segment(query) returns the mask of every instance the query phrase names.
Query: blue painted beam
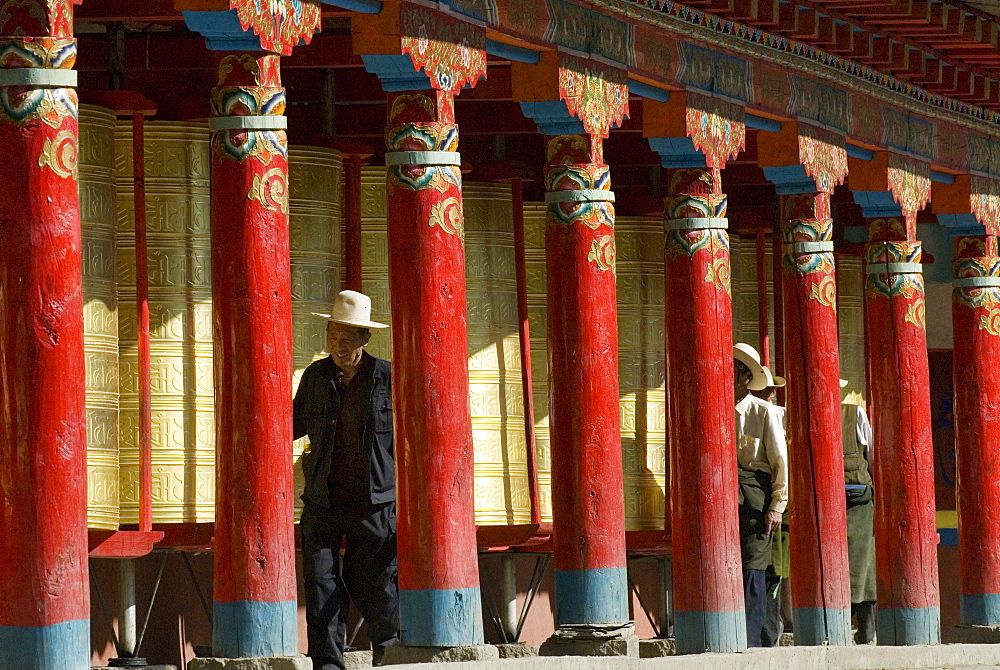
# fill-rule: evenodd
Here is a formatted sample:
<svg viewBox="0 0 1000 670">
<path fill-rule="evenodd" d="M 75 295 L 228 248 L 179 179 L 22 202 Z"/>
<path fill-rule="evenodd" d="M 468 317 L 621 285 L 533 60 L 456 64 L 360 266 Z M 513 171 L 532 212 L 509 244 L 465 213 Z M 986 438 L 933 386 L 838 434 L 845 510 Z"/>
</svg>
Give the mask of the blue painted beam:
<svg viewBox="0 0 1000 670">
<path fill-rule="evenodd" d="M 182 15 L 188 28 L 192 31 L 200 34 L 205 37 L 207 48 L 211 50 L 224 51 L 258 51 L 262 50 L 259 38 L 251 31 L 242 30 L 237 13 L 231 9 L 226 11 L 183 11 Z"/>
<path fill-rule="evenodd" d="M 932 181 L 941 183 L 950 184 L 955 184 L 955 175 L 938 171 L 933 169 L 930 176 Z"/>
<path fill-rule="evenodd" d="M 817 187 L 814 179 L 807 174 L 804 167 L 800 164 L 794 165 L 762 168 L 766 179 L 775 185 L 777 195 L 787 195 L 817 192 Z"/>
<path fill-rule="evenodd" d="M 569 114 L 564 102 L 560 100 L 552 101 L 522 102 L 520 104 L 523 114 L 534 121 L 538 125 L 539 131 L 542 135 L 551 136 L 580 134 L 584 132 L 583 124 L 579 119 Z"/>
<path fill-rule="evenodd" d="M 321 0 L 323 4 L 327 4 L 335 7 L 368 14 L 379 14 L 383 7 L 383 3 L 379 0 Z"/>
<path fill-rule="evenodd" d="M 671 168 L 706 167 L 705 156 L 695 148 L 690 138 L 686 137 L 678 138 L 658 137 L 648 139 L 651 149 L 661 155 L 661 167 Z"/>
<path fill-rule="evenodd" d="M 846 152 L 849 157 L 866 161 L 871 161 L 874 157 L 874 152 L 848 143 L 846 146 Z"/>
<path fill-rule="evenodd" d="M 427 90 L 432 88 L 429 77 L 423 72 L 415 70 L 410 55 L 361 55 L 367 71 L 377 75 L 381 82 L 383 90 L 387 92 L 395 92 L 419 90 Z"/>
<path fill-rule="evenodd" d="M 854 200 L 862 209 L 863 214 L 866 218 L 897 217 L 903 216 L 900 206 L 894 201 L 890 192 L 886 191 L 861 191 L 855 190 L 851 192 Z"/>
<path fill-rule="evenodd" d="M 645 98 L 659 102 L 666 102 L 669 98 L 669 91 L 632 79 L 628 79 L 628 86 L 629 93 Z"/>
<path fill-rule="evenodd" d="M 965 213 L 963 214 L 938 214 L 937 218 L 939 225 L 946 229 L 947 233 L 953 237 L 966 236 L 981 236 L 986 234 L 985 227 L 976 218 L 972 213 Z"/>
<path fill-rule="evenodd" d="M 514 61 L 532 64 L 538 64 L 540 57 L 539 52 L 529 49 L 496 41 L 487 38 L 486 43 L 486 50 L 487 54 Z"/>
<path fill-rule="evenodd" d="M 777 132 L 781 130 L 783 124 L 779 121 L 763 117 L 757 116 L 748 112 L 745 116 L 745 123 L 748 128 L 772 132 Z"/>
</svg>

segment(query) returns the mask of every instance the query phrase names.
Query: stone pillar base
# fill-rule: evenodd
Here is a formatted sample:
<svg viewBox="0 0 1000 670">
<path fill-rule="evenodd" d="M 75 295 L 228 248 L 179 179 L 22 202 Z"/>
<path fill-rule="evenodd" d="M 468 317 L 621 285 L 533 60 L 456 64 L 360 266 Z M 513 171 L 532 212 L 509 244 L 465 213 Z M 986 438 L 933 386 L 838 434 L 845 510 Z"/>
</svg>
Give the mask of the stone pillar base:
<svg viewBox="0 0 1000 670">
<path fill-rule="evenodd" d="M 381 663 L 382 666 L 435 662 L 454 662 L 499 660 L 499 654 L 497 648 L 492 645 L 473 645 L 453 647 L 422 647 L 397 644 L 386 647 L 385 654 Z"/>
<path fill-rule="evenodd" d="M 634 625 L 630 623 L 625 625 L 610 624 L 606 625 L 594 624 L 565 624 L 559 627 L 554 634 L 543 643 L 539 650 L 539 656 L 625 656 L 639 658 L 639 641 L 634 632 Z"/>
<path fill-rule="evenodd" d="M 249 658 L 196 657 L 188 662 L 187 670 L 313 670 L 312 660 L 308 657 L 303 655 L 295 656 L 280 656 Z"/>
<path fill-rule="evenodd" d="M 348 652 L 344 653 L 345 670 L 361 670 L 373 667 L 373 653 L 370 649 L 357 651 Z"/>
<path fill-rule="evenodd" d="M 496 645 L 500 659 L 511 658 L 516 658 L 535 657 L 539 655 L 539 646 L 520 643 L 512 643 L 508 644 L 500 644 Z"/>
<path fill-rule="evenodd" d="M 947 642 L 951 643 L 974 644 L 995 644 L 1000 643 L 1000 627 L 996 626 L 979 626 L 957 625 L 951 629 Z"/>
<path fill-rule="evenodd" d="M 676 642 L 674 638 L 654 638 L 639 640 L 639 656 L 642 658 L 655 658 L 659 657 L 672 656 L 676 654 Z"/>
</svg>

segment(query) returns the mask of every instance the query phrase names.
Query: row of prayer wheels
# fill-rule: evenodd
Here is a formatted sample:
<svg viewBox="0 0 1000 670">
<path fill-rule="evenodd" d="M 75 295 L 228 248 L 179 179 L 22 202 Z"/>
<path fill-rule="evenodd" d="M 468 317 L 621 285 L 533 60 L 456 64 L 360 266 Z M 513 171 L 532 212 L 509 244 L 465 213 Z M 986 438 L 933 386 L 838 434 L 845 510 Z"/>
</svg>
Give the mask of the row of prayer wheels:
<svg viewBox="0 0 1000 670">
<path fill-rule="evenodd" d="M 210 176 L 209 135 L 206 124 L 153 121 L 145 129 L 146 188 L 149 272 L 153 441 L 153 522 L 158 523 L 211 522 L 214 518 L 214 420 L 210 246 Z M 109 530 L 138 520 L 138 410 L 131 124 L 118 122 L 109 110 L 83 105 L 80 114 L 80 187 L 83 236 L 88 420 L 89 526 Z M 463 187 L 467 261 L 470 400 L 475 457 L 476 524 L 482 525 L 528 524 L 531 511 L 519 342 L 511 191 L 509 184 L 469 182 Z M 619 374 L 627 530 L 663 529 L 665 444 L 663 228 L 659 217 L 619 217 L 616 222 L 619 347 Z M 327 310 L 342 281 L 343 174 L 340 153 L 330 149 L 290 146 L 290 221 L 295 381 L 309 363 L 325 354 L 324 322 L 309 315 Z M 544 204 L 527 202 L 524 211 L 538 478 L 542 520 L 551 521 L 545 329 Z M 372 296 L 375 317 L 388 322 L 389 301 L 384 168 L 370 167 L 362 170 L 362 254 L 364 291 Z M 756 342 L 756 278 L 754 240 L 733 240 L 734 338 Z M 860 388 L 864 369 L 860 340 L 861 266 L 841 263 L 844 375 Z M 374 335 L 369 351 L 391 359 L 391 330 Z M 306 445 L 291 445 L 296 462 Z"/>
</svg>

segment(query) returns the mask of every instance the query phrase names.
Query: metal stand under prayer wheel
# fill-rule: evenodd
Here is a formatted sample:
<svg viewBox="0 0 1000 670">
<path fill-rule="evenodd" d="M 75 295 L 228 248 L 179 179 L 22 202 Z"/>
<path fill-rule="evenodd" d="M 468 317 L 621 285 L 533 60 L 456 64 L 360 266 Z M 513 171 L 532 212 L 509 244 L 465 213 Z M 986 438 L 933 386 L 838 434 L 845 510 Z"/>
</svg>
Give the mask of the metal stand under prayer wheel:
<svg viewBox="0 0 1000 670">
<path fill-rule="evenodd" d="M 288 173 L 284 105 L 277 55 L 233 53 L 219 55 L 219 86 L 213 91 L 212 146 L 212 261 L 216 403 L 217 491 L 216 508 L 213 655 L 222 658 L 296 656 L 298 644 L 294 546 L 292 462 L 290 458 L 292 345 L 288 213 Z"/>
<path fill-rule="evenodd" d="M 850 645 L 851 641 L 850 577 L 848 561 L 843 451 L 841 435 L 840 376 L 836 307 L 837 299 L 829 196 L 827 192 L 782 195 L 783 282 L 785 363 L 789 444 L 789 482 L 790 494 L 791 576 L 795 645 Z"/>
<path fill-rule="evenodd" d="M 955 416 L 959 566 L 961 593 L 961 625 L 952 632 L 956 642 L 1000 642 L 1000 562 L 996 552 L 1000 542 L 1000 494 L 994 485 L 1000 475 L 1000 452 L 995 448 L 1000 432 L 1000 418 L 994 410 L 1000 403 L 1000 259 L 997 252 L 997 237 L 991 236 L 955 237 L 952 321 L 954 326 Z"/>
<path fill-rule="evenodd" d="M 6 167 L 0 189 L 3 210 L 0 245 L 8 255 L 0 265 L 0 444 L 4 465 L 0 470 L 0 488 L 6 509 L 0 524 L 0 666 L 8 670 L 56 670 L 88 668 L 90 656 L 90 608 L 88 570 L 85 379 L 81 236 L 77 175 L 78 135 L 74 32 L 71 3 L 40 0 L 20 9 L 7 5 L 0 15 L 0 94 L 4 98 L 0 118 L 0 135 Z"/>
</svg>

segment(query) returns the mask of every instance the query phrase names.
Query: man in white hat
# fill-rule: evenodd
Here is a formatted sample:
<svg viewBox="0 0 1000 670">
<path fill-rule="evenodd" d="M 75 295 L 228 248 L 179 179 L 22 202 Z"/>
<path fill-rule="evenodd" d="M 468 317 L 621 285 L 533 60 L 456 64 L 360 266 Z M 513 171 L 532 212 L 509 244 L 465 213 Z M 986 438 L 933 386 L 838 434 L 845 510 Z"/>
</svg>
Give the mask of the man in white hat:
<svg viewBox="0 0 1000 670">
<path fill-rule="evenodd" d="M 753 395 L 749 391 L 765 389 L 768 380 L 757 351 L 748 344 L 738 343 L 733 348 L 737 454 L 739 473 L 739 510 L 748 646 L 761 646 L 768 602 L 765 572 L 771 561 L 771 533 L 779 530 L 788 499 L 787 453 L 782 417 L 775 406 Z"/>
<path fill-rule="evenodd" d="M 305 485 L 301 523 L 309 655 L 316 670 L 343 670 L 348 607 L 352 599 L 368 623 L 375 664 L 380 660 L 386 647 L 398 638 L 399 619 L 397 591 L 396 518 L 390 363 L 364 352 L 373 330 L 389 327 L 371 320 L 371 298 L 354 291 L 342 291 L 336 297 L 331 314 L 315 314 L 327 320 L 327 345 L 331 355 L 311 364 L 304 372 L 294 399 L 294 439 L 309 436 L 310 448 L 302 457 Z M 339 565 L 341 543 L 347 537 L 342 572 Z"/>
</svg>

